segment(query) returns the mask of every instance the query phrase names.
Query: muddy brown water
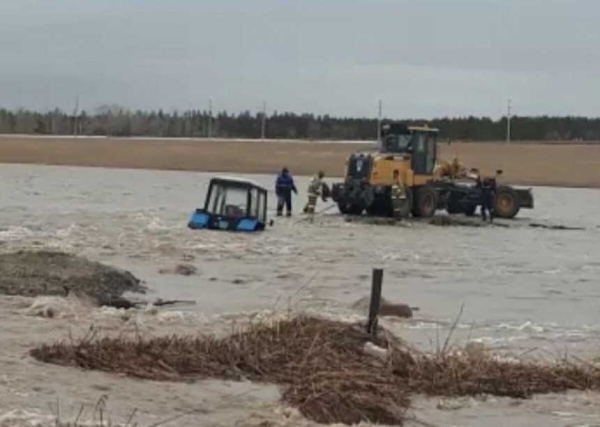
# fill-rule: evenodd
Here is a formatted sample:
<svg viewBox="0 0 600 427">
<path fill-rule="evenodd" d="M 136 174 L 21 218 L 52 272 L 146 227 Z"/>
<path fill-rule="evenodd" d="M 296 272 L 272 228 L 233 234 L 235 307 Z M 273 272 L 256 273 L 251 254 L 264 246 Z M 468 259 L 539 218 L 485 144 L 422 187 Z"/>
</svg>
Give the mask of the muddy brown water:
<svg viewBox="0 0 600 427">
<path fill-rule="evenodd" d="M 39 166 L 2 165 L 0 169 L 0 252 L 22 249 L 56 249 L 78 254 L 131 271 L 149 286 L 149 298 L 196 300 L 196 305 L 177 308 L 172 316 L 143 318 L 144 332 L 153 333 L 213 331 L 227 320 L 263 310 L 309 309 L 328 315 L 357 319 L 362 315 L 352 305 L 369 293 L 371 268 L 385 268 L 383 295 L 388 300 L 420 307 L 411 320 L 385 322 L 389 327 L 418 347 L 431 351 L 443 342 L 450 326 L 463 304 L 464 310 L 452 340 L 457 343 L 480 342 L 501 352 L 549 358 L 564 354 L 587 359 L 600 355 L 600 258 L 597 253 L 600 230 L 600 190 L 535 187 L 536 210 L 520 212 L 519 218 L 498 227 L 439 226 L 407 221 L 397 226 L 346 220 L 330 208 L 309 224 L 301 214 L 307 178 L 297 178 L 301 195 L 294 200 L 295 217 L 279 220 L 263 234 L 241 234 L 187 230 L 186 223 L 192 210 L 202 204 L 210 175 L 201 173 L 118 170 Z M 66 337 L 71 330 L 83 330 L 93 324 L 114 332 L 123 326 L 106 312 L 82 312 L 73 318 L 39 319 L 21 312 L 27 301 L 5 297 L 1 302 L 5 345 L 0 352 L 5 368 L 1 375 L 5 390 L 0 398 L 2 412 L 22 408 L 43 413 L 59 393 L 64 401 L 90 403 L 105 392 L 118 400 L 115 411 L 121 414 L 134 405 L 150 420 L 203 406 L 210 414 L 192 415 L 207 425 L 229 425 L 254 413 L 260 419 L 278 418 L 277 392 L 259 385 L 255 392 L 247 392 L 248 385 L 213 383 L 209 385 L 167 385 L 171 393 L 159 391 L 164 385 L 119 379 L 114 376 L 39 365 L 22 356 L 34 343 Z M 489 426 L 504 425 L 509 416 L 516 425 L 591 425 L 600 423 L 600 398 L 590 394 L 568 394 L 564 399 L 547 395 L 522 404 L 500 399 L 458 402 L 451 410 L 436 401 L 425 400 L 416 402 L 417 415 L 441 425 L 479 425 L 484 418 Z M 196 275 L 163 274 L 183 264 L 196 267 Z M 584 228 L 572 230 L 530 227 L 530 223 Z M 225 395 L 234 401 L 232 416 L 221 407 Z M 251 176 L 271 189 L 274 176 Z M 317 209 L 326 209 L 331 204 L 321 203 Z M 274 199 L 270 193 L 270 211 L 274 208 Z"/>
</svg>

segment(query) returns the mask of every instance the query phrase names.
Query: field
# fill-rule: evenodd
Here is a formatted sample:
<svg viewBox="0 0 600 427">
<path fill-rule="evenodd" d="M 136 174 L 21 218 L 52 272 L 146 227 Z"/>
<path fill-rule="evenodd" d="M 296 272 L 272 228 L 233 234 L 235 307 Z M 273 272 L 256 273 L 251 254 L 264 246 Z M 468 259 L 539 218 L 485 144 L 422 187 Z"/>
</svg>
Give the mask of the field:
<svg viewBox="0 0 600 427">
<path fill-rule="evenodd" d="M 329 176 L 341 176 L 344 172 L 344 162 L 349 153 L 363 149 L 371 149 L 374 145 L 367 143 L 281 141 L 154 139 L 97 138 L 2 136 L 0 140 L 0 163 L 15 163 L 145 169 L 184 170 L 210 172 L 275 173 L 283 166 L 288 166 L 295 175 L 311 175 L 321 168 Z M 520 144 L 516 142 L 509 145 L 502 143 L 464 143 L 440 144 L 440 157 L 449 160 L 455 155 L 468 167 L 477 167 L 489 174 L 498 169 L 504 170 L 504 180 L 513 184 L 574 187 L 600 187 L 600 173 L 597 166 L 600 162 L 600 144 L 558 144 L 536 143 Z"/>
</svg>

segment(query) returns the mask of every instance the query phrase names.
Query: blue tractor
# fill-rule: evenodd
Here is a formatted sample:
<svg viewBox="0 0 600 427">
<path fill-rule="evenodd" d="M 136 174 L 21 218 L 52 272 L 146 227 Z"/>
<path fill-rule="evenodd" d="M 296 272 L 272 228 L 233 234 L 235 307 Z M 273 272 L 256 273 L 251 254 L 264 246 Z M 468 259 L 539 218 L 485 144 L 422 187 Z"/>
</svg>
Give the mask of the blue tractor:
<svg viewBox="0 0 600 427">
<path fill-rule="evenodd" d="M 238 178 L 212 178 L 209 185 L 209 189 L 205 201 L 204 208 L 195 210 L 187 226 L 192 229 L 207 229 L 251 232 L 264 230 L 266 225 L 267 209 L 267 190 L 252 181 Z"/>
</svg>

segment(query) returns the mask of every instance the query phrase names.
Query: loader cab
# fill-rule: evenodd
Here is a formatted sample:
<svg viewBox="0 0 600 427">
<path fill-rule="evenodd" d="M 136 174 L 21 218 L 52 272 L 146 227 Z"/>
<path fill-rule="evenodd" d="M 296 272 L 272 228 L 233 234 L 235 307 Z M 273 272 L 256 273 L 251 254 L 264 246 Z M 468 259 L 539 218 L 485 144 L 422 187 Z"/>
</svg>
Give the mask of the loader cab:
<svg viewBox="0 0 600 427">
<path fill-rule="evenodd" d="M 348 160 L 347 165 L 347 178 L 349 179 L 361 181 L 368 181 L 371 171 L 373 162 L 373 158 L 370 154 L 366 153 L 357 153 L 351 155 Z"/>
<path fill-rule="evenodd" d="M 380 151 L 383 153 L 408 155 L 411 159 L 411 167 L 414 174 L 423 175 L 432 175 L 437 158 L 437 140 L 438 130 L 427 126 L 417 127 L 411 127 L 401 124 L 387 124 L 382 127 L 380 142 Z"/>
</svg>

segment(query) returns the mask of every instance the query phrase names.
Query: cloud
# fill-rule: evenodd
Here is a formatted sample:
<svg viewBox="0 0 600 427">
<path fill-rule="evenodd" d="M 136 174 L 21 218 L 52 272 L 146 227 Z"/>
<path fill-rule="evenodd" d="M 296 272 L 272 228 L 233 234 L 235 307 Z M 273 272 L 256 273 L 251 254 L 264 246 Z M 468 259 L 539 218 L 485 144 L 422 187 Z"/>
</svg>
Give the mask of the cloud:
<svg viewBox="0 0 600 427">
<path fill-rule="evenodd" d="M 88 110 L 101 103 L 118 103 L 133 108 L 204 108 L 211 97 L 219 108 L 237 111 L 246 109 L 257 110 L 264 99 L 272 109 L 351 115 L 375 115 L 376 99 L 383 98 L 389 116 L 402 117 L 472 114 L 501 115 L 507 98 L 514 98 L 516 107 L 529 114 L 559 113 L 596 114 L 600 106 L 599 97 L 589 92 L 600 69 L 600 52 L 595 45 L 600 36 L 595 17 L 600 16 L 600 3 L 590 0 L 423 0 L 419 1 L 399 0 L 258 0 L 250 2 L 238 0 L 119 0 L 56 0 L 50 3 L 28 0 L 3 0 L 0 6 L 0 82 L 1 104 L 10 107 L 51 108 L 58 106 L 69 109 L 77 93 Z"/>
</svg>

